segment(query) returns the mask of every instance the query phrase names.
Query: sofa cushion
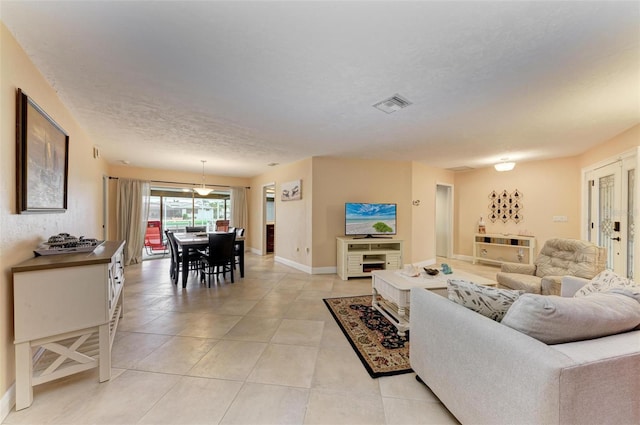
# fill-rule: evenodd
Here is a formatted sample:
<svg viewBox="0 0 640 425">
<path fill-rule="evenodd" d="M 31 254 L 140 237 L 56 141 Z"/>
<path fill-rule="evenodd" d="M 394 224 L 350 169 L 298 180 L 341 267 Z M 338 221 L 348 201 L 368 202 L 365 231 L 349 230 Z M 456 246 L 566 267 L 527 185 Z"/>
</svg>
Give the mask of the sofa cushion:
<svg viewBox="0 0 640 425">
<path fill-rule="evenodd" d="M 500 289 L 476 284 L 468 281 L 456 279 L 448 279 L 447 291 L 449 299 L 461 305 L 477 312 L 496 321 L 501 321 L 507 311 L 514 302 L 523 292 L 505 289 Z"/>
<path fill-rule="evenodd" d="M 548 344 L 555 344 L 601 337 L 631 330 L 640 324 L 640 303 L 635 299 L 622 293 L 594 293 L 587 296 L 574 298 L 567 298 L 556 296 L 545 296 L 534 294 L 523 294 L 513 304 L 502 321 L 503 324 Z"/>
<path fill-rule="evenodd" d="M 523 292 L 541 294 L 541 278 L 533 275 L 514 273 L 497 272 L 496 279 L 500 285 L 513 290 L 519 290 Z"/>
<path fill-rule="evenodd" d="M 580 289 L 575 293 L 574 297 L 581 297 L 596 292 L 606 292 L 613 288 L 625 288 L 634 287 L 640 291 L 640 286 L 636 285 L 633 281 L 617 274 L 610 270 L 604 270 L 596 276 L 587 284 Z"/>
</svg>

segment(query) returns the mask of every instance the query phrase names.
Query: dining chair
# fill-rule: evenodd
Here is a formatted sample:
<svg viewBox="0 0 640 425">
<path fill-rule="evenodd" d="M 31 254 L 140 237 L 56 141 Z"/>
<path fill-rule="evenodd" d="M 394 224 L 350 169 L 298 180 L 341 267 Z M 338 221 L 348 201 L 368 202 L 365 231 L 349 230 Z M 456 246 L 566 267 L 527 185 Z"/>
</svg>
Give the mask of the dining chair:
<svg viewBox="0 0 640 425">
<path fill-rule="evenodd" d="M 206 226 L 186 226 L 185 228 L 185 232 L 188 233 L 195 233 L 206 232 L 207 230 Z"/>
<path fill-rule="evenodd" d="M 201 252 L 200 260 L 201 264 L 201 282 L 204 282 L 206 274 L 208 277 L 208 286 L 211 287 L 211 276 L 220 274 L 224 277 L 226 272 L 230 273 L 231 282 L 234 283 L 234 272 L 235 254 L 234 250 L 236 233 L 220 232 L 222 233 L 210 233 L 208 236 L 208 250 L 205 252 Z"/>
<path fill-rule="evenodd" d="M 239 257 L 241 254 L 240 249 L 240 244 L 236 243 L 234 243 L 234 269 L 239 263 Z M 235 228 L 236 238 L 244 236 L 245 230 L 244 228 Z"/>
<path fill-rule="evenodd" d="M 180 271 L 188 273 L 191 270 L 198 270 L 199 268 L 200 255 L 198 251 L 189 249 L 185 250 L 181 250 L 175 238 L 175 236 L 172 231 L 167 231 L 167 237 L 169 241 L 171 250 L 171 268 L 170 275 L 174 284 L 177 284 Z M 189 269 L 185 271 L 181 269 L 184 255 L 188 256 Z"/>
<path fill-rule="evenodd" d="M 215 230 L 221 232 L 227 232 L 229 229 L 229 220 L 217 220 L 215 224 L 216 227 Z"/>
<path fill-rule="evenodd" d="M 173 241 L 173 232 L 169 230 L 165 230 L 165 234 L 167 239 L 167 244 L 169 248 L 170 258 L 170 269 L 169 267 L 170 276 L 172 280 L 176 279 L 176 263 L 177 251 L 174 245 L 175 241 Z"/>
</svg>

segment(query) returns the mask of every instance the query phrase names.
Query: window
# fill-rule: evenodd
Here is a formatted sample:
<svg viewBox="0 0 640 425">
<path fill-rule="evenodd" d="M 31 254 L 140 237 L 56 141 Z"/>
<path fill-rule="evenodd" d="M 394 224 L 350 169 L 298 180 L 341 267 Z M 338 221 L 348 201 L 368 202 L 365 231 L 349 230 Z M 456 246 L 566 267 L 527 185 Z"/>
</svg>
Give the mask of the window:
<svg viewBox="0 0 640 425">
<path fill-rule="evenodd" d="M 186 226 L 205 226 L 212 231 L 215 227 L 215 221 L 221 219 L 230 219 L 230 191 L 215 191 L 208 195 L 203 197 L 187 189 L 152 187 L 149 211 L 149 220 L 160 220 L 162 224 L 162 232 L 169 230 L 176 232 L 184 232 Z"/>
</svg>

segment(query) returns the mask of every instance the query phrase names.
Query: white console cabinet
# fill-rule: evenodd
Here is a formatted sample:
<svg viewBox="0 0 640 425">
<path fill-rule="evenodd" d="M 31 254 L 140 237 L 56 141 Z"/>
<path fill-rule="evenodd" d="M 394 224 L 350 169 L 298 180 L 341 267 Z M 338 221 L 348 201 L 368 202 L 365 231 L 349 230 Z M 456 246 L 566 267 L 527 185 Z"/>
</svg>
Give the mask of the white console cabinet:
<svg viewBox="0 0 640 425">
<path fill-rule="evenodd" d="M 16 411 L 28 407 L 32 404 L 34 386 L 89 369 L 98 367 L 100 383 L 109 380 L 111 376 L 111 349 L 119 319 L 122 315 L 122 293 L 124 282 L 123 241 L 107 241 L 90 253 L 63 254 L 35 257 L 13 267 L 15 352 L 16 362 Z"/>
<path fill-rule="evenodd" d="M 479 261 L 493 264 L 512 263 L 533 265 L 535 252 L 536 242 L 535 238 L 530 236 L 495 234 L 475 234 L 473 250 L 473 264 Z"/>
<path fill-rule="evenodd" d="M 350 277 L 355 277 L 370 276 L 372 271 L 378 270 L 400 269 L 403 265 L 402 257 L 403 253 L 403 241 L 395 239 L 383 239 L 369 238 L 357 239 L 350 237 L 337 237 L 337 273 L 341 279 L 346 280 Z"/>
</svg>

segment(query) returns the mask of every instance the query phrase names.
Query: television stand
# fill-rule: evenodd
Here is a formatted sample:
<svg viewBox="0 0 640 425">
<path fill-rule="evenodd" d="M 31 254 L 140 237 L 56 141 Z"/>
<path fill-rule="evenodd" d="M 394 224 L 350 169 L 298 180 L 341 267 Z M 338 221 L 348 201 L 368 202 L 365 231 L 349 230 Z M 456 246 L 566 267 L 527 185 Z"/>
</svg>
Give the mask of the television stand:
<svg viewBox="0 0 640 425">
<path fill-rule="evenodd" d="M 359 236 L 355 236 L 354 239 L 390 239 L 393 237 L 391 236 L 373 235 L 367 234 L 369 235 Z"/>
<path fill-rule="evenodd" d="M 373 236 L 370 238 L 337 237 L 337 273 L 342 280 L 347 280 L 351 277 L 370 277 L 372 271 L 379 270 L 394 270 L 402 268 L 403 241 L 395 239 L 378 240 Z"/>
</svg>

